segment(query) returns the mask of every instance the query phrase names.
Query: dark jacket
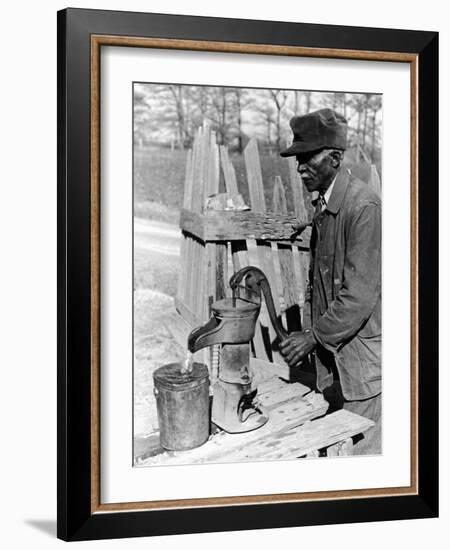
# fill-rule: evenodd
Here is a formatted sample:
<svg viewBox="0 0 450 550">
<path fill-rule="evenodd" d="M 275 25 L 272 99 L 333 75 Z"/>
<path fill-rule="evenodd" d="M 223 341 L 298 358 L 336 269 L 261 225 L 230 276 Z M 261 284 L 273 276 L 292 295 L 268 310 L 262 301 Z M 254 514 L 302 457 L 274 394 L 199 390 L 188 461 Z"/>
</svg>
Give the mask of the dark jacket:
<svg viewBox="0 0 450 550">
<path fill-rule="evenodd" d="M 340 168 L 332 192 L 325 210 L 314 217 L 311 241 L 310 289 L 312 330 L 319 344 L 316 351 L 317 385 L 321 391 L 333 382 L 332 363 L 333 359 L 339 375 L 344 397 L 348 400 L 366 399 L 381 392 L 381 200 L 369 185 L 354 177 L 346 169 Z"/>
</svg>

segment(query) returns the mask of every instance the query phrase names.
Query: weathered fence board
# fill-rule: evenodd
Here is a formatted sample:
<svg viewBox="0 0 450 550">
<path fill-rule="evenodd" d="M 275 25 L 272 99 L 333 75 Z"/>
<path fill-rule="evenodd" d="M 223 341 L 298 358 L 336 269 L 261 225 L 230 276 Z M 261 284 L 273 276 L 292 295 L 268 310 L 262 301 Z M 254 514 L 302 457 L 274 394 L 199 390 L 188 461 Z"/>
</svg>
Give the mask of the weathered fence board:
<svg viewBox="0 0 450 550">
<path fill-rule="evenodd" d="M 264 213 L 266 209 L 261 169 L 256 138 L 252 137 L 244 150 L 244 154 L 249 192 L 252 211 Z"/>
<path fill-rule="evenodd" d="M 266 207 L 261 169 L 259 154 L 256 139 L 252 138 L 245 149 L 244 154 L 248 183 L 250 200 L 252 212 L 256 214 L 263 214 L 266 220 Z M 256 356 L 265 359 L 272 359 L 271 343 L 276 339 L 276 334 L 271 322 L 267 317 L 265 304 L 262 304 L 262 308 L 257 328 L 258 336 L 261 332 L 262 344 L 256 351 Z M 270 245 L 266 240 L 255 238 L 259 266 L 266 275 L 271 285 L 274 293 L 276 286 L 272 286 L 275 282 L 275 273 L 272 255 Z M 277 293 L 274 298 L 275 303 L 279 302 Z M 269 341 L 266 346 L 267 334 Z M 267 233 L 272 234 L 270 229 Z"/>
<path fill-rule="evenodd" d="M 182 209 L 180 215 L 180 227 L 205 241 L 216 241 L 248 239 L 256 239 L 270 241 L 284 240 L 289 243 L 294 242 L 305 248 L 309 247 L 309 231 L 295 238 L 293 227 L 297 222 L 297 218 L 292 215 L 269 212 L 265 214 L 252 211 L 224 211 L 208 210 L 202 214 Z"/>
<path fill-rule="evenodd" d="M 289 167 L 289 178 L 293 201 L 295 214 L 299 222 L 306 222 L 308 218 L 307 214 L 307 210 L 305 205 L 302 181 L 300 175 L 297 171 L 296 161 L 295 157 L 288 157 L 287 159 Z"/>
<path fill-rule="evenodd" d="M 287 327 L 290 331 L 295 330 L 300 330 L 301 326 L 299 303 L 299 296 L 297 292 L 298 286 L 295 274 L 293 250 L 291 245 L 277 244 L 280 267 L 280 271 L 282 282 Z M 273 197 L 273 210 L 282 214 L 286 214 L 287 210 L 284 187 L 280 178 L 276 178 L 274 183 L 275 187 Z"/>
<path fill-rule="evenodd" d="M 232 197 L 238 195 L 238 189 L 235 172 L 234 168 L 229 158 L 228 152 L 225 146 L 222 145 L 220 148 L 220 157 L 225 180 L 226 190 L 228 194 Z"/>
<path fill-rule="evenodd" d="M 215 133 L 205 124 L 196 133 L 192 149 L 187 154 L 184 201 L 180 217 L 182 233 L 180 278 L 176 303 L 177 309 L 189 324 L 196 322 L 204 323 L 210 315 L 211 302 L 230 295 L 229 282 L 229 264 L 236 271 L 250 263 L 254 263 L 263 270 L 267 277 L 273 293 L 276 313 L 281 316 L 282 311 L 287 310 L 289 316 L 302 296 L 303 278 L 298 276 L 299 268 L 294 262 L 301 261 L 298 250 L 307 251 L 309 246 L 309 231 L 296 236 L 293 227 L 305 218 L 301 182 L 294 180 L 294 166 L 290 166 L 290 183 L 296 212 L 288 213 L 283 185 L 280 178 L 276 178 L 274 192 L 275 208 L 267 211 L 257 140 L 252 137 L 244 151 L 244 155 L 251 210 L 243 210 L 235 171 L 226 147 L 217 145 Z M 253 344 L 256 357 L 266 361 L 272 359 L 272 344 L 277 337 L 266 313 L 266 308 L 263 302 Z M 227 195 L 219 195 L 220 166 L 223 173 Z M 209 199 L 205 209 L 206 200 L 215 195 L 215 200 Z"/>
</svg>

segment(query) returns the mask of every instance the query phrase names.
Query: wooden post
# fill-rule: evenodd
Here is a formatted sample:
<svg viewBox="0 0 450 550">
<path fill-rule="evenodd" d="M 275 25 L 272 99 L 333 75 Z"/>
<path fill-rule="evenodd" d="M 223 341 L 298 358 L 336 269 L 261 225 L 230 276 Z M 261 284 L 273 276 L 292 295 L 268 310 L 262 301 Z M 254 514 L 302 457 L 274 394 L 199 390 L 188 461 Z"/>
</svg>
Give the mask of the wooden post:
<svg viewBox="0 0 450 550">
<path fill-rule="evenodd" d="M 252 138 L 245 149 L 244 153 L 247 175 L 251 208 L 253 212 L 262 213 L 266 213 L 266 207 L 260 161 L 256 138 Z M 274 295 L 274 302 L 278 315 L 279 309 L 279 303 L 275 271 L 274 267 L 272 250 L 269 242 L 257 238 L 256 243 L 259 266 L 266 275 Z M 265 321 L 267 325 L 267 329 L 262 328 L 256 332 L 261 333 L 261 339 L 255 340 L 255 351 L 258 358 L 270 360 L 272 355 L 271 346 L 268 353 L 263 337 L 265 330 L 269 332 L 270 345 L 276 338 L 276 334 L 270 321 L 265 314 Z M 263 312 L 266 312 L 265 306 Z"/>
<path fill-rule="evenodd" d="M 266 212 L 263 184 L 256 137 L 252 137 L 246 147 L 244 153 L 249 191 L 251 207 L 255 212 Z"/>
<path fill-rule="evenodd" d="M 291 188 L 295 214 L 299 222 L 306 222 L 308 218 L 307 210 L 305 204 L 304 194 L 303 189 L 303 185 L 300 174 L 297 172 L 296 163 L 295 157 L 288 157 L 290 186 Z"/>
<path fill-rule="evenodd" d="M 220 148 L 220 156 L 225 182 L 226 192 L 231 196 L 238 194 L 238 190 L 235 171 L 228 154 L 226 147 L 222 146 Z M 235 272 L 239 271 L 242 267 L 249 265 L 248 250 L 246 240 L 232 241 L 230 246 L 231 250 L 233 270 Z"/>
<path fill-rule="evenodd" d="M 285 192 L 282 181 L 280 176 L 275 176 L 274 181 L 273 188 L 272 211 L 277 212 L 287 213 L 287 206 Z"/>
<path fill-rule="evenodd" d="M 210 315 L 210 306 L 216 299 L 216 244 L 209 242 L 205 242 L 205 272 L 206 282 L 203 318 L 206 322 Z M 207 182 L 208 196 L 218 193 L 219 189 L 219 172 L 220 168 L 219 151 L 216 141 L 216 136 L 214 132 L 211 132 L 210 141 L 210 155 L 207 172 L 208 178 Z"/>
<path fill-rule="evenodd" d="M 292 248 L 291 244 L 277 244 L 284 299 L 285 304 L 286 320 L 288 330 L 300 330 L 301 326 L 300 320 L 299 297 L 297 293 L 298 286 L 296 281 Z M 284 186 L 280 177 L 275 178 L 275 187 L 273 195 L 273 211 L 286 215 L 287 211 Z"/>
<path fill-rule="evenodd" d="M 236 196 L 238 193 L 238 189 L 235 172 L 234 168 L 229 158 L 228 152 L 225 146 L 221 145 L 220 148 L 220 157 L 225 180 L 226 190 L 228 194 L 232 197 Z"/>
<path fill-rule="evenodd" d="M 226 297 L 227 293 L 228 281 L 228 258 L 227 253 L 228 249 L 226 243 L 218 243 L 214 246 L 216 246 L 216 301 Z"/>
<path fill-rule="evenodd" d="M 295 157 L 288 157 L 290 182 L 294 204 L 294 209 L 297 219 L 302 223 L 306 223 L 309 217 L 305 202 L 305 198 L 303 184 L 300 175 L 297 170 Z M 300 310 L 305 299 L 305 294 L 308 277 L 309 254 L 299 250 L 295 245 L 292 249 L 294 260 L 294 269 L 296 273 L 296 278 L 298 282 Z"/>
</svg>

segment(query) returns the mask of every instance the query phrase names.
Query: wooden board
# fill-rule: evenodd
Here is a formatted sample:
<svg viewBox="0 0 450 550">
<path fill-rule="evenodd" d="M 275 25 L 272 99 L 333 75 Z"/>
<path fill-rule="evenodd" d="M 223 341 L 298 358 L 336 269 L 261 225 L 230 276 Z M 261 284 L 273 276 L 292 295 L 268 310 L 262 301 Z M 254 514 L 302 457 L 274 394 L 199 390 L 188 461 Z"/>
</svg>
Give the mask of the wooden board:
<svg viewBox="0 0 450 550">
<path fill-rule="evenodd" d="M 298 288 L 299 287 L 295 274 L 293 248 L 290 244 L 277 244 L 283 291 L 287 327 L 290 332 L 300 330 L 301 325 Z M 281 178 L 276 178 L 274 183 L 273 204 L 273 210 L 282 215 L 287 215 L 287 210 L 284 187 Z"/>
<path fill-rule="evenodd" d="M 268 411 L 270 418 L 267 424 L 260 429 L 250 432 L 238 434 L 229 434 L 221 431 L 211 436 L 207 443 L 196 449 L 180 452 L 169 452 L 165 451 L 160 454 L 141 461 L 139 465 L 162 465 L 187 464 L 228 461 L 228 456 L 241 452 L 245 448 L 252 449 L 256 442 L 263 440 L 276 441 L 278 432 L 297 427 L 311 419 L 325 414 L 328 406 L 322 395 L 311 392 L 307 387 L 300 384 L 288 384 L 277 378 L 273 377 L 262 382 L 258 390 L 258 398 L 262 406 Z"/>
<path fill-rule="evenodd" d="M 297 293 L 298 286 L 295 273 L 294 264 L 294 258 L 292 248 L 290 245 L 277 244 L 280 267 L 283 284 L 283 292 L 285 307 L 286 321 L 289 332 L 294 331 L 301 330 L 300 309 L 299 301 L 300 297 Z"/>
<path fill-rule="evenodd" d="M 176 296 L 175 301 L 175 307 L 177 311 L 188 325 L 191 331 L 195 327 L 200 326 L 202 323 L 200 319 L 189 307 L 186 303 L 180 300 Z"/>
<path fill-rule="evenodd" d="M 268 440 L 258 440 L 250 448 L 242 447 L 229 452 L 222 461 L 229 462 L 256 460 L 280 460 L 293 459 L 307 455 L 316 451 L 346 440 L 373 427 L 374 423 L 370 420 L 346 410 L 339 410 L 334 413 L 315 421 L 309 421 L 298 427 L 284 429 L 278 432 L 277 436 Z"/>
<path fill-rule="evenodd" d="M 272 291 L 273 298 L 276 315 L 280 316 L 280 306 L 277 288 L 277 284 L 274 265 L 274 255 L 270 243 L 266 241 L 256 240 L 258 261 L 258 265 L 264 273 L 269 281 L 269 285 Z M 265 350 L 264 355 L 259 354 L 258 357 L 265 359 L 267 358 L 272 359 L 272 345 L 277 339 L 276 333 L 268 313 L 265 301 L 263 300 L 261 307 L 260 318 L 260 322 L 267 326 L 268 333 L 270 342 L 268 354 Z"/>
<path fill-rule="evenodd" d="M 226 243 L 217 243 L 216 246 L 216 300 L 220 300 L 228 295 L 230 291 L 228 281 L 228 260 L 227 253 L 228 249 Z"/>
<path fill-rule="evenodd" d="M 251 207 L 254 212 L 263 213 L 266 211 L 263 183 L 256 137 L 252 137 L 244 150 L 244 156 L 247 174 L 248 185 Z"/>
<path fill-rule="evenodd" d="M 309 230 L 295 237 L 293 227 L 297 222 L 295 216 L 273 212 L 259 213 L 252 211 L 224 211 L 208 210 L 201 214 L 183 208 L 180 213 L 180 228 L 194 235 L 203 241 L 224 241 L 248 239 L 260 239 L 273 241 L 282 240 L 296 243 L 305 248 L 309 248 Z"/>
<path fill-rule="evenodd" d="M 305 204 L 302 180 L 300 175 L 297 171 L 296 161 L 295 157 L 288 157 L 289 171 L 289 178 L 293 201 L 295 214 L 299 222 L 305 222 L 308 220 L 308 216 Z"/>
<path fill-rule="evenodd" d="M 228 194 L 232 197 L 238 194 L 238 189 L 235 171 L 233 166 L 229 158 L 228 152 L 226 146 L 220 146 L 220 155 L 221 163 L 224 175 L 226 190 Z"/>
<path fill-rule="evenodd" d="M 283 379 L 287 381 L 290 380 L 290 367 L 285 363 L 276 363 L 272 361 L 269 361 L 258 358 L 250 358 L 250 369 L 253 374 L 255 382 L 257 385 L 263 380 L 274 377 Z M 305 385 L 305 394 L 309 390 Z"/>
<path fill-rule="evenodd" d="M 201 317 L 204 323 L 210 318 L 210 306 L 216 299 L 216 246 L 206 241 L 202 271 L 200 275 L 204 280 L 202 291 L 202 313 Z M 209 149 L 210 153 L 206 174 L 207 181 L 205 183 L 207 196 L 213 195 L 219 192 L 219 187 L 220 166 L 219 157 L 219 150 L 216 141 L 216 135 L 212 131 L 210 135 Z"/>
</svg>

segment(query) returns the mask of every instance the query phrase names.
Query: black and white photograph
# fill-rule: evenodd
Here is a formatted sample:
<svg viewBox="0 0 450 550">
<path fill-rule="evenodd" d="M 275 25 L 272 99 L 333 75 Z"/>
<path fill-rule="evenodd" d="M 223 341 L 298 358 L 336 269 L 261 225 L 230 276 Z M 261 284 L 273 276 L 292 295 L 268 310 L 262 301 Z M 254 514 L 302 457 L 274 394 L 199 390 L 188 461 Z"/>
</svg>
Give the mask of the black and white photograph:
<svg viewBox="0 0 450 550">
<path fill-rule="evenodd" d="M 133 466 L 141 467 L 382 455 L 382 377 L 382 208 L 383 94 L 322 90 L 269 89 L 165 83 L 133 82 Z"/>
<path fill-rule="evenodd" d="M 285 549 L 377 550 L 399 546 L 419 550 L 449 538 L 450 506 L 449 368 L 440 368 L 447 358 L 450 251 L 445 235 L 449 235 L 450 164 L 445 161 L 450 141 L 445 121 L 450 119 L 450 34 L 445 3 L 433 0 L 405 5 L 387 0 L 368 5 L 357 0 L 290 3 L 184 0 L 77 0 L 73 7 L 60 0 L 38 3 L 28 1 L 4 5 L 2 76 L 2 320 L 2 548 L 52 550 L 64 542 L 83 542 L 83 550 L 138 550 Z"/>
</svg>

